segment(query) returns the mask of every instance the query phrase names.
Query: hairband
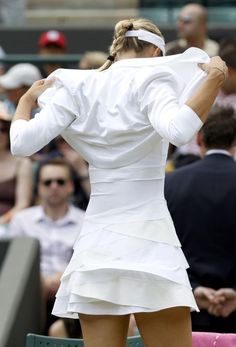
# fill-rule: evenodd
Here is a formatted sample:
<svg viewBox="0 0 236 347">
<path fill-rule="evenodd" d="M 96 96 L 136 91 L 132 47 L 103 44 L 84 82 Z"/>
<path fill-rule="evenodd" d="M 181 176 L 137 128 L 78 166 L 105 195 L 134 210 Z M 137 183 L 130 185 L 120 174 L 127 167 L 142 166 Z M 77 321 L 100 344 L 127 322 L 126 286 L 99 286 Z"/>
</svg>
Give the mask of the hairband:
<svg viewBox="0 0 236 347">
<path fill-rule="evenodd" d="M 148 42 L 155 45 L 156 46 L 162 51 L 163 55 L 165 55 L 165 42 L 163 38 L 158 35 L 142 29 L 137 29 L 139 30 L 129 30 L 125 33 L 125 37 L 136 37 L 140 40 Z"/>
<path fill-rule="evenodd" d="M 111 60 L 109 61 L 114 62 L 115 58 L 114 56 L 110 55 L 107 57 L 107 60 Z"/>
</svg>

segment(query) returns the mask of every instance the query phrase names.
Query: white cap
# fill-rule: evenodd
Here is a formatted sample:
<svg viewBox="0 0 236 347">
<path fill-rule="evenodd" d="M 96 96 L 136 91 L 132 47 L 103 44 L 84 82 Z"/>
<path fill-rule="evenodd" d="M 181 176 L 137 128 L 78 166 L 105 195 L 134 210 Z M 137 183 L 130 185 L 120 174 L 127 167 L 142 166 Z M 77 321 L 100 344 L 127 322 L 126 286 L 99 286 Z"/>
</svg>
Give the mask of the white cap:
<svg viewBox="0 0 236 347">
<path fill-rule="evenodd" d="M 6 89 L 13 89 L 18 88 L 24 86 L 30 86 L 37 80 L 41 79 L 42 77 L 39 69 L 35 66 L 31 64 L 27 63 L 19 63 L 10 68 L 4 75 L 0 76 L 0 86 Z"/>
</svg>

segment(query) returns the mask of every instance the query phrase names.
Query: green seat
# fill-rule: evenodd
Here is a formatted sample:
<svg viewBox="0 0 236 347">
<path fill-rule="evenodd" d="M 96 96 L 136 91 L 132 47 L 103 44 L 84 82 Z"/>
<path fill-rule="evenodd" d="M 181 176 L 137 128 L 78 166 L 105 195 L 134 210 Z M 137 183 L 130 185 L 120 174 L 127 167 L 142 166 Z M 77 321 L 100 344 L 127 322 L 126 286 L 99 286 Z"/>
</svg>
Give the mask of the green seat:
<svg viewBox="0 0 236 347">
<path fill-rule="evenodd" d="M 82 339 L 62 338 L 51 337 L 33 334 L 28 334 L 27 337 L 27 342 L 26 347 L 84 347 L 83 341 Z M 142 347 L 144 346 L 142 341 L 140 337 L 138 336 L 134 336 L 136 337 L 128 337 L 127 342 L 127 347 Z"/>
<path fill-rule="evenodd" d="M 26 347 L 84 347 L 84 344 L 82 339 L 60 338 L 52 337 L 51 337 L 40 335 L 32 334 L 28 334 L 26 339 L 27 343 L 26 342 Z"/>
<path fill-rule="evenodd" d="M 127 345 L 125 346 L 130 347 L 144 347 L 144 345 L 143 341 L 140 336 L 136 336 L 132 337 L 128 337 L 127 341 Z"/>
</svg>

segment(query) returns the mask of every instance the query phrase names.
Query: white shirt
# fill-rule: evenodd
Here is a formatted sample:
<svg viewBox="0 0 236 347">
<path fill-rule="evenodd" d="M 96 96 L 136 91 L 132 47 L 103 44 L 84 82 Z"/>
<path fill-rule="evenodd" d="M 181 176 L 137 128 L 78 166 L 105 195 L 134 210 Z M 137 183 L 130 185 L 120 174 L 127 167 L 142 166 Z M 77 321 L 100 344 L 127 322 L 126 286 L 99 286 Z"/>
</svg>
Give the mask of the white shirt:
<svg viewBox="0 0 236 347">
<path fill-rule="evenodd" d="M 184 104 L 207 75 L 197 65 L 197 63 L 209 62 L 209 58 L 205 52 L 196 48 L 191 48 L 182 54 L 167 57 L 127 59 L 116 62 L 108 69 L 102 72 L 91 70 L 58 70 L 51 75 L 58 79 L 54 87 L 50 88 L 40 97 L 39 102 L 43 109 L 31 121 L 19 120 L 13 122 L 10 133 L 12 154 L 22 156 L 31 155 L 45 145 L 59 134 L 92 165 L 98 167 L 105 168 L 122 167 L 140 159 L 149 153 L 153 144 L 159 143 L 162 138 L 178 146 L 188 143 L 203 124 L 200 119 L 191 108 Z"/>
<path fill-rule="evenodd" d="M 208 150 L 205 155 L 219 154 L 223 154 L 229 156 L 231 156 L 230 152 L 226 150 L 220 149 L 210 149 L 212 150 Z"/>
<path fill-rule="evenodd" d="M 222 90 L 218 93 L 216 100 L 215 101 L 215 105 L 221 107 L 231 107 L 235 109 L 236 111 L 236 93 L 225 94 Z"/>
<path fill-rule="evenodd" d="M 70 260 L 73 250 L 73 246 L 80 232 L 82 225 L 84 216 L 84 212 L 78 208 L 70 206 L 67 214 L 62 218 L 56 221 L 52 220 L 46 216 L 42 207 L 43 206 L 35 206 L 33 207 L 27 208 L 17 213 L 13 218 L 9 226 L 9 233 L 10 237 L 15 237 L 24 236 L 37 238 L 40 242 L 41 252 L 41 272 L 45 275 L 50 275 L 59 272 L 63 272 Z"/>
</svg>

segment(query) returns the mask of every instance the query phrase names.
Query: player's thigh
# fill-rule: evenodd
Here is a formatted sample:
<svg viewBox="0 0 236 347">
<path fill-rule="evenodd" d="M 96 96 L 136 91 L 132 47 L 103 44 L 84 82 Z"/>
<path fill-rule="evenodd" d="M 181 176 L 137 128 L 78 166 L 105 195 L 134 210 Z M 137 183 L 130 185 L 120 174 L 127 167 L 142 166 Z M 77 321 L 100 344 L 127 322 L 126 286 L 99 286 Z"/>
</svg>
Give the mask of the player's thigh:
<svg viewBox="0 0 236 347">
<path fill-rule="evenodd" d="M 130 315 L 95 315 L 79 314 L 82 331 L 85 347 L 125 347 L 126 343 L 128 329 L 129 323 Z"/>
<path fill-rule="evenodd" d="M 156 312 L 146 313 L 136 313 L 135 316 L 137 326 L 143 339 L 144 339 L 145 347 L 191 347 L 192 345 L 191 319 L 190 314 L 190 309 L 187 307 L 175 307 Z"/>
</svg>

